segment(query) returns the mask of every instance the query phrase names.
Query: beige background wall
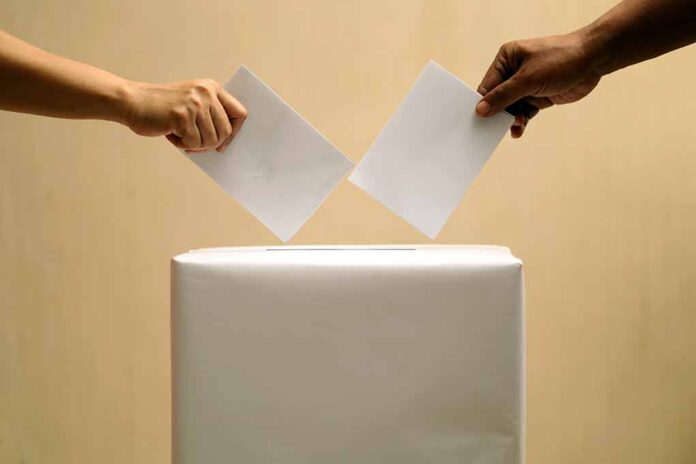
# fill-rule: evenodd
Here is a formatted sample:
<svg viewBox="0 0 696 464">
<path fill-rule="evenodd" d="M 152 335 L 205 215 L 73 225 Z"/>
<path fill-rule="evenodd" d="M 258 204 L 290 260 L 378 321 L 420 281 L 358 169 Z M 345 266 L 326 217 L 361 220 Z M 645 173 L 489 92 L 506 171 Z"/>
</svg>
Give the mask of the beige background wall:
<svg viewBox="0 0 696 464">
<path fill-rule="evenodd" d="M 440 243 L 487 243 L 509 245 L 525 262 L 528 294 L 528 463 L 692 463 L 696 457 L 696 176 L 695 102 L 696 48 L 692 47 L 605 79 L 588 101 L 550 110 L 535 121 L 522 141 L 505 140 L 441 235 Z M 0 112 L 0 462 L 11 464 L 62 463 L 169 463 L 169 258 L 188 249 L 207 246 L 277 244 L 274 237 L 162 139 L 140 139 L 124 128 L 100 122 L 72 122 Z M 239 64 L 246 63 L 352 159 L 358 161 L 429 58 L 433 58 L 475 86 L 499 45 L 509 39 L 566 31 L 590 21 L 610 6 L 613 0 L 345 0 L 106 0 L 1 0 L 0 27 L 42 47 L 140 80 L 165 81 L 207 76 L 224 82 Z M 291 243 L 424 243 L 428 240 L 351 184 L 344 182 Z"/>
</svg>

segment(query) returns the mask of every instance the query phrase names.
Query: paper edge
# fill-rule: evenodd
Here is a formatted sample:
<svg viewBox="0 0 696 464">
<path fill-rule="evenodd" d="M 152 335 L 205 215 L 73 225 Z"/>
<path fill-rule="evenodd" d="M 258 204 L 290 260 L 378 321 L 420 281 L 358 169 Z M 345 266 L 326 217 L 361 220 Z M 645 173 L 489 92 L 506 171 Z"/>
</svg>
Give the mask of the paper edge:
<svg viewBox="0 0 696 464">
<path fill-rule="evenodd" d="M 315 206 L 306 218 L 298 227 L 286 234 L 277 234 L 268 224 L 235 198 L 223 189 L 227 195 L 231 197 L 246 210 L 268 230 L 282 242 L 286 243 L 292 239 L 306 224 L 345 178 L 355 168 L 356 164 L 349 158 L 319 130 L 315 127 L 301 114 L 283 98 L 268 84 L 251 70 L 249 67 L 242 63 L 224 85 L 225 91 L 239 71 L 243 70 L 247 72 L 258 82 L 263 86 L 275 97 L 306 124 L 311 129 L 323 139 L 342 159 L 348 163 L 345 171 L 341 177 L 329 190 L 322 198 L 320 202 Z M 226 154 L 227 149 L 222 154 Z M 216 184 L 218 183 L 213 179 Z"/>
<path fill-rule="evenodd" d="M 484 96 L 475 90 L 459 77 L 435 61 L 431 59 L 426 64 L 420 72 L 413 83 L 408 89 L 393 112 L 392 112 L 363 155 L 357 163 L 356 163 L 354 171 L 355 172 L 361 163 L 364 157 L 373 147 L 393 118 L 399 111 L 404 104 L 407 98 L 416 86 L 427 70 L 431 65 L 445 72 L 454 78 L 468 89 L 482 97 Z M 506 111 L 497 114 L 504 114 L 511 118 L 511 124 L 514 123 L 515 117 Z M 353 172 L 348 180 L 352 182 Z M 502 137 L 496 148 L 502 140 Z"/>
<path fill-rule="evenodd" d="M 440 225 L 435 233 L 431 234 L 423 230 L 386 205 L 372 194 L 364 188 L 355 177 L 364 158 L 368 154 L 394 117 L 405 103 L 408 97 L 421 79 L 429 67 L 434 67 L 446 73 L 468 89 L 480 96 L 483 97 L 479 92 L 475 90 L 459 77 L 432 59 L 427 62 L 395 109 L 391 114 L 355 167 L 348 177 L 347 180 L 360 189 L 388 210 L 422 234 L 431 240 L 436 240 L 446 225 L 454 211 L 460 206 L 466 194 L 475 180 L 471 184 L 465 191 L 460 200 L 448 214 L 444 222 Z M 502 142 L 505 136 L 505 133 L 498 141 L 480 169 L 479 176 L 482 171 Z M 515 122 L 515 117 L 505 110 L 500 113 L 511 119 L 511 124 Z"/>
<path fill-rule="evenodd" d="M 243 69 L 249 73 L 253 77 L 265 87 L 277 98 L 285 105 L 307 125 L 315 132 L 321 136 L 331 147 L 354 167 L 355 163 L 348 157 L 333 143 L 328 138 L 324 133 L 313 126 L 310 122 L 282 97 L 269 85 L 244 64 L 241 63 L 231 78 L 227 80 L 223 87 L 227 90 L 227 86 L 235 76 L 237 72 Z"/>
<path fill-rule="evenodd" d="M 361 179 L 352 179 L 352 173 L 348 180 L 354 185 L 367 195 L 373 200 L 377 202 L 380 206 L 384 208 L 399 219 L 407 224 L 418 232 L 426 237 L 431 240 L 435 240 L 444 226 L 444 224 L 440 227 L 438 231 L 433 235 L 423 230 L 418 226 L 414 224 L 393 209 L 387 206 L 381 199 L 377 197 L 366 189 L 361 183 Z"/>
<path fill-rule="evenodd" d="M 342 181 L 344 181 L 357 164 L 342 152 L 337 146 L 328 139 L 326 135 L 315 127 L 301 114 L 283 98 L 269 85 L 252 71 L 249 67 L 242 63 L 237 68 L 230 78 L 228 78 L 223 87 L 227 92 L 228 86 L 240 71 L 246 71 L 259 83 L 263 86 L 276 98 L 298 117 L 313 131 L 317 134 L 346 162 L 345 171 L 337 182 L 333 184 L 327 193 L 322 197 L 320 202 L 313 208 L 305 220 L 296 228 L 288 234 L 280 234 L 275 232 L 269 225 L 235 197 L 228 192 L 207 172 L 200 167 L 192 158 L 194 156 L 213 152 L 216 150 L 208 150 L 204 152 L 193 153 L 189 154 L 184 149 L 179 149 L 186 159 L 194 165 L 219 188 L 223 191 L 225 195 L 234 201 L 250 214 L 270 232 L 283 243 L 290 241 L 315 214 L 317 210 L 321 207 Z M 229 146 L 221 153 L 215 153 L 222 156 L 228 155 Z"/>
<path fill-rule="evenodd" d="M 353 162 L 347 168 L 343 174 L 340 179 L 338 179 L 321 200 L 313 209 L 311 213 L 303 223 L 288 240 L 282 241 L 285 243 L 291 239 L 295 235 L 299 232 L 301 228 L 305 225 L 314 217 L 316 213 L 319 209 L 337 189 L 341 183 L 345 181 L 351 173 L 355 166 Z"/>
<path fill-rule="evenodd" d="M 425 67 L 432 64 L 450 75 L 460 82 L 463 85 L 475 93 L 482 97 L 485 97 L 480 93 L 474 89 L 458 76 L 440 64 L 433 60 L 429 60 Z M 515 119 L 515 116 L 505 110 L 504 110 L 497 114 L 504 114 L 511 118 L 513 123 Z M 480 117 L 483 119 L 489 119 L 491 118 Z M 495 115 L 491 117 L 498 116 Z"/>
</svg>

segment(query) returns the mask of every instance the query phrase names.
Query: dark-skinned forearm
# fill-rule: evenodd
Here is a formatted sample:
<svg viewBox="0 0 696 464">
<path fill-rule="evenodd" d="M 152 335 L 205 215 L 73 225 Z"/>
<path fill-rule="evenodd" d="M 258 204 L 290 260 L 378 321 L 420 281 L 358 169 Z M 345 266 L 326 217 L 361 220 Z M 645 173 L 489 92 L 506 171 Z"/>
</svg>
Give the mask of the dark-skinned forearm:
<svg viewBox="0 0 696 464">
<path fill-rule="evenodd" d="M 604 75 L 634 64 L 644 61 L 696 42 L 696 0 L 624 0 L 591 24 L 581 30 L 587 39 L 587 47 L 599 74 Z"/>
</svg>

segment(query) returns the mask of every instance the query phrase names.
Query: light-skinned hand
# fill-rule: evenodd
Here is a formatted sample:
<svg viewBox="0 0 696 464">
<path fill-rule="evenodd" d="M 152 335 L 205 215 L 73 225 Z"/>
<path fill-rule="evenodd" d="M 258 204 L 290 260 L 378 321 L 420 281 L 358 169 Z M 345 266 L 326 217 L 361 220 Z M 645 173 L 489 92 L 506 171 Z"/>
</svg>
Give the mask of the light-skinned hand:
<svg viewBox="0 0 696 464">
<path fill-rule="evenodd" d="M 198 152 L 214 149 L 222 153 L 238 132 L 247 116 L 247 111 L 243 105 L 216 82 L 209 79 L 198 79 L 189 81 L 167 84 L 131 83 L 129 87 L 124 122 L 136 134 L 147 136 L 165 136 L 175 146 L 188 152 Z"/>
</svg>

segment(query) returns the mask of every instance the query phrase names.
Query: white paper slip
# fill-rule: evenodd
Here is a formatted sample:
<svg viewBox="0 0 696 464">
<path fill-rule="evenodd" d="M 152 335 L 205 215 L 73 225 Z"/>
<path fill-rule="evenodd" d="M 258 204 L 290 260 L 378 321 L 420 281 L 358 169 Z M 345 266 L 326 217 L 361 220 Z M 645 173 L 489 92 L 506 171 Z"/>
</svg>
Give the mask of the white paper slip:
<svg viewBox="0 0 696 464">
<path fill-rule="evenodd" d="M 353 166 L 353 163 L 248 69 L 242 65 L 225 86 L 226 90 L 239 100 L 248 110 L 248 116 L 240 131 L 223 154 L 212 151 L 187 156 L 283 241 L 289 240 L 315 211 L 334 188 Z"/>
<path fill-rule="evenodd" d="M 476 115 L 475 107 L 482 97 L 448 71 L 431 61 L 427 65 L 400 106 L 373 143 L 349 179 L 430 238 L 436 237 L 514 120 L 509 114 L 503 113 L 484 119 Z"/>
</svg>

